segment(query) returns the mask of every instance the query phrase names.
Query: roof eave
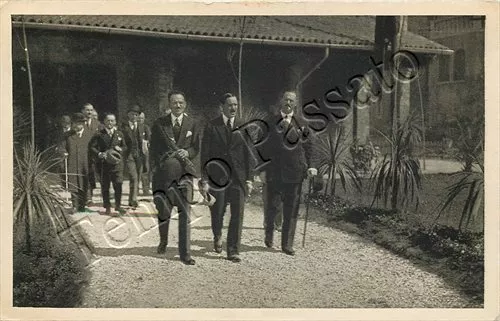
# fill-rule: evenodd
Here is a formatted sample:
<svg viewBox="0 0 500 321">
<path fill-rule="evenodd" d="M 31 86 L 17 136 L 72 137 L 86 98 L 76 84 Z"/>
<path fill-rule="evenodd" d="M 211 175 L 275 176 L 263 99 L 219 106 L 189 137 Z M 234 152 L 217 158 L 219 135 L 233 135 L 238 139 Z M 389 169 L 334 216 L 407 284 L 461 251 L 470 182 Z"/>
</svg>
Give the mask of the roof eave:
<svg viewBox="0 0 500 321">
<path fill-rule="evenodd" d="M 321 48 L 332 48 L 348 50 L 353 50 L 374 51 L 374 46 L 370 44 L 366 45 L 346 44 L 297 41 L 291 41 L 267 39 L 261 39 L 233 37 L 204 35 L 186 34 L 144 30 L 83 25 L 65 24 L 53 24 L 30 22 L 24 22 L 25 27 L 29 28 L 53 30 L 66 30 L 92 32 L 96 32 L 108 34 L 127 35 L 186 40 L 210 41 L 232 43 L 239 43 L 242 39 L 244 43 L 250 44 L 273 45 L 279 46 Z M 453 54 L 453 50 L 448 49 L 426 48 L 408 48 L 404 49 L 417 53 L 434 54 Z M 13 26 L 20 27 L 24 24 L 20 21 L 12 21 Z"/>
<path fill-rule="evenodd" d="M 44 29 L 51 30 L 65 30 L 93 32 L 112 34 L 140 36 L 186 40 L 213 41 L 218 42 L 239 43 L 242 39 L 244 43 L 251 44 L 273 45 L 297 47 L 308 47 L 333 48 L 353 50 L 373 50 L 373 46 L 369 45 L 340 44 L 334 43 L 306 42 L 265 39 L 243 38 L 237 37 L 217 36 L 205 35 L 185 34 L 153 31 L 119 28 L 115 28 L 95 26 L 79 25 L 35 23 L 33 22 L 24 22 L 26 28 Z M 18 21 L 13 21 L 13 25 L 17 27 L 21 27 L 23 23 Z"/>
</svg>

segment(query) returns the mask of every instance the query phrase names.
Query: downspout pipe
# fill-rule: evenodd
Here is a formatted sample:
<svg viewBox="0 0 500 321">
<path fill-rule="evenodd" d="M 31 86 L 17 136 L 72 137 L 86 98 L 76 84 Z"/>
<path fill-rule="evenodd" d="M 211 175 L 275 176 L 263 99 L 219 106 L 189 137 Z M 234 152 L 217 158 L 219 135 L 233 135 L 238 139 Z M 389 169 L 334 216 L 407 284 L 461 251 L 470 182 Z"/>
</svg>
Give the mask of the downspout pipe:
<svg viewBox="0 0 500 321">
<path fill-rule="evenodd" d="M 330 54 L 330 47 L 326 47 L 325 50 L 324 56 L 310 71 L 299 80 L 295 88 L 295 90 L 298 94 L 300 86 L 312 75 L 312 73 L 319 69 L 322 64 L 327 60 Z M 299 113 L 302 114 L 302 108 L 300 108 Z"/>
<path fill-rule="evenodd" d="M 330 53 L 330 48 L 328 47 L 326 47 L 324 56 L 321 61 L 318 62 L 305 76 L 300 79 L 296 86 L 296 90 L 298 90 L 298 89 L 303 82 L 309 78 L 311 74 L 317 70 L 328 58 Z"/>
</svg>

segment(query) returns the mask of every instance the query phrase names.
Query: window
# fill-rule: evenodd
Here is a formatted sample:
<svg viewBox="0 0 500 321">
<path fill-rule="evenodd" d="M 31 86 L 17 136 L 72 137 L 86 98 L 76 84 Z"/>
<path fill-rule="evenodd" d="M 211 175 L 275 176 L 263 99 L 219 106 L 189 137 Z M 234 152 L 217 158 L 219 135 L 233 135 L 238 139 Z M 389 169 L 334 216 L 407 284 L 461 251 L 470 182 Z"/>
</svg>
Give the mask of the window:
<svg viewBox="0 0 500 321">
<path fill-rule="evenodd" d="M 464 80 L 465 78 L 465 54 L 463 49 L 460 49 L 455 52 L 454 59 L 453 73 L 454 75 L 453 80 Z"/>
<path fill-rule="evenodd" d="M 450 63 L 451 61 L 450 56 L 446 55 L 440 55 L 439 58 L 439 81 L 445 82 L 446 81 L 450 81 Z"/>
</svg>

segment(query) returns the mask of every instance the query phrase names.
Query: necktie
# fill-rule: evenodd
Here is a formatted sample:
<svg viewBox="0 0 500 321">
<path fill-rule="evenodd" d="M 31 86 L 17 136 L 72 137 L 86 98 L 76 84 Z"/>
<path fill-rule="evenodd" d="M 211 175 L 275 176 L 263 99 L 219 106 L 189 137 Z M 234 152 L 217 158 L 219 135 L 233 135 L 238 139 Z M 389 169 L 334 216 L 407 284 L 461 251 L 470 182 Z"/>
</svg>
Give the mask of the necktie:
<svg viewBox="0 0 500 321">
<path fill-rule="evenodd" d="M 178 118 L 177 120 L 176 118 L 175 124 L 173 128 L 174 133 L 174 137 L 177 143 L 178 139 L 179 140 L 181 125 Z"/>
<path fill-rule="evenodd" d="M 228 131 L 232 131 L 232 128 L 231 119 L 228 118 L 228 120 L 226 124 L 228 129 L 230 130 Z"/>
</svg>

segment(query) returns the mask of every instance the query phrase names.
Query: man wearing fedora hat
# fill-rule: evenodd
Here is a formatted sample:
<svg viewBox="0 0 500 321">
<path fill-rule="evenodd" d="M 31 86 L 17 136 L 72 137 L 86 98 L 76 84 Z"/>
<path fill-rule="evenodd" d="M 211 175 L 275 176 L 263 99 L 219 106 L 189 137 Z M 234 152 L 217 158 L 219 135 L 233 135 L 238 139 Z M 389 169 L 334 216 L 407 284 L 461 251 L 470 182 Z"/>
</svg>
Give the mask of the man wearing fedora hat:
<svg viewBox="0 0 500 321">
<path fill-rule="evenodd" d="M 123 123 L 121 129 L 125 139 L 125 143 L 127 147 L 127 150 L 124 154 L 125 162 L 130 184 L 129 189 L 128 205 L 134 208 L 138 207 L 138 200 L 137 202 L 139 180 L 143 171 L 143 166 L 145 157 L 142 146 L 143 146 L 143 141 L 148 134 L 145 130 L 144 125 L 139 122 L 138 119 L 141 109 L 139 105 L 132 105 L 129 109 L 127 114 L 128 118 L 128 121 Z"/>
<path fill-rule="evenodd" d="M 112 182 L 114 191 L 115 203 L 115 208 L 119 213 L 123 211 L 121 207 L 121 203 L 123 176 L 124 163 L 122 155 L 126 152 L 127 148 L 123 133 L 116 128 L 116 118 L 114 114 L 106 114 L 104 121 L 104 129 L 100 130 L 96 137 L 92 140 L 91 149 L 97 160 L 97 169 L 100 174 L 101 188 L 103 203 L 107 215 L 111 215 L 110 190 L 110 185 Z"/>
<path fill-rule="evenodd" d="M 71 193 L 73 208 L 78 211 L 85 211 L 85 207 L 87 203 L 87 194 L 89 186 L 89 163 L 88 159 L 89 151 L 89 143 L 94 134 L 85 129 L 86 116 L 81 113 L 77 113 L 73 115 L 72 120 L 73 128 L 63 144 L 64 155 L 67 157 L 68 183 L 69 189 Z"/>
</svg>

